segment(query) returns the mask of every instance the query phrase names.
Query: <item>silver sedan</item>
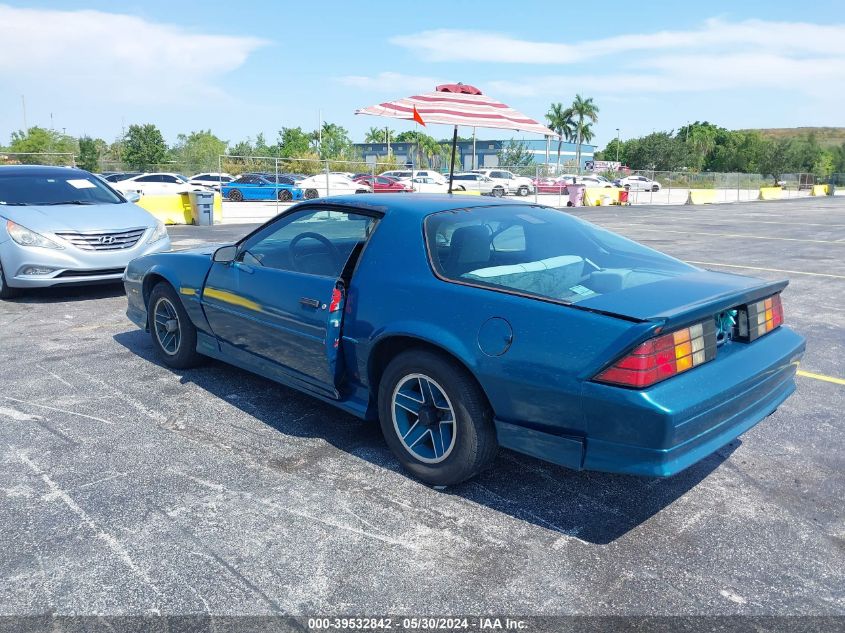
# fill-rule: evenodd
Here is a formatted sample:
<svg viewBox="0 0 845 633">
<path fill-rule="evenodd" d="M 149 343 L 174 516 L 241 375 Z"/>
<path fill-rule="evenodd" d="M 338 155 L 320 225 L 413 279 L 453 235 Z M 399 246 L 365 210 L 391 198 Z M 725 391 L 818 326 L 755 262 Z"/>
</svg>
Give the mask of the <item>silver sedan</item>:
<svg viewBox="0 0 845 633">
<path fill-rule="evenodd" d="M 12 298 L 20 288 L 33 288 L 120 280 L 129 261 L 142 255 L 171 249 L 165 225 L 135 203 L 137 195 L 118 193 L 101 180 L 86 171 L 62 167 L 28 166 L 1 166 L 0 171 L 0 299 Z"/>
</svg>

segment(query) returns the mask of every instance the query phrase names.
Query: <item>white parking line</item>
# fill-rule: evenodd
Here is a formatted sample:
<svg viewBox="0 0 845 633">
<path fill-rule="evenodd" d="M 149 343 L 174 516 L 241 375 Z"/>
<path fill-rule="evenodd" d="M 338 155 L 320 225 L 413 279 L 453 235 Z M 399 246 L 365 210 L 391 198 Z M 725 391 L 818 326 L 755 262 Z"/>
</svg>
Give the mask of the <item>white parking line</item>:
<svg viewBox="0 0 845 633">
<path fill-rule="evenodd" d="M 652 232 L 682 234 L 692 234 L 734 238 L 749 239 L 770 240 L 833 244 L 840 245 L 845 245 L 843 242 L 830 240 L 817 240 L 794 238 L 759 236 L 743 234 L 717 233 L 704 232 L 693 229 L 685 231 L 681 231 L 658 228 L 652 229 L 642 228 L 638 230 Z M 615 231 L 620 231 L 630 227 L 620 226 L 622 227 L 613 227 L 602 225 Z"/>
<path fill-rule="evenodd" d="M 789 270 L 753 266 L 705 262 L 689 260 L 684 260 L 688 263 L 701 266 L 710 266 L 734 268 L 784 273 L 834 278 L 837 279 L 845 279 L 845 275 L 840 275 L 825 273 Z"/>
</svg>

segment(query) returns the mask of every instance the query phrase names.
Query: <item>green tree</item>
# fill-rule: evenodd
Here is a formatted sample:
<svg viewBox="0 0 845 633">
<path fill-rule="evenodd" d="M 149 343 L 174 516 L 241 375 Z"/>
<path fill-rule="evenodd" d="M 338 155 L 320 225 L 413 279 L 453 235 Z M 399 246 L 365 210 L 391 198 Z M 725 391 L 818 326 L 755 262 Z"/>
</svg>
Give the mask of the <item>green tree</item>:
<svg viewBox="0 0 845 633">
<path fill-rule="evenodd" d="M 392 142 L 395 137 L 395 132 L 388 128 L 370 127 L 365 135 L 364 142 L 367 143 L 385 143 L 389 142 L 388 139 Z"/>
<path fill-rule="evenodd" d="M 312 136 L 305 132 L 299 127 L 291 128 L 283 127 L 279 133 L 278 143 L 279 155 L 286 158 L 295 157 L 303 157 L 311 152 L 311 144 Z"/>
<path fill-rule="evenodd" d="M 88 171 L 93 172 L 98 171 L 99 160 L 100 156 L 100 148 L 95 140 L 88 136 L 85 136 L 78 139 L 79 153 L 77 159 L 78 166 Z"/>
<path fill-rule="evenodd" d="M 340 159 L 351 156 L 352 143 L 347 130 L 343 127 L 334 123 L 324 122 L 318 134 L 314 134 L 318 137 L 318 151 L 321 159 Z"/>
<path fill-rule="evenodd" d="M 700 122 L 698 121 L 682 128 L 675 136 L 682 140 L 689 149 L 688 154 L 690 161 L 689 167 L 694 169 L 701 170 L 705 165 L 711 152 L 715 149 L 720 128 L 708 122 Z"/>
<path fill-rule="evenodd" d="M 592 131 L 589 124 L 597 123 L 598 117 L 599 109 L 591 97 L 585 99 L 579 94 L 577 94 L 570 108 L 575 124 L 576 158 L 578 173 L 581 171 L 581 153 L 582 145 L 585 139 L 585 129 L 590 135 L 592 139 Z"/>
<path fill-rule="evenodd" d="M 75 139 L 56 131 L 34 126 L 25 131 L 21 130 L 13 133 L 11 137 L 11 143 L 9 149 L 10 153 L 37 154 L 63 153 L 74 154 L 77 148 Z M 18 156 L 20 163 L 29 164 L 53 163 L 72 164 L 71 158 L 61 159 L 57 157 L 41 156 Z"/>
<path fill-rule="evenodd" d="M 790 153 L 792 152 L 791 141 L 784 139 L 766 141 L 762 149 L 758 164 L 760 172 L 763 176 L 771 176 L 774 180 L 775 186 L 779 182 L 783 173 L 789 168 L 790 158 Z"/>
<path fill-rule="evenodd" d="M 558 135 L 557 162 L 557 169 L 560 170 L 561 162 L 561 151 L 564 140 L 570 142 L 574 140 L 575 126 L 572 109 L 563 107 L 562 103 L 552 103 L 549 110 L 545 116 L 548 123 L 549 128 Z"/>
<path fill-rule="evenodd" d="M 512 138 L 507 146 L 497 153 L 499 164 L 503 166 L 514 167 L 522 167 L 530 165 L 534 163 L 534 155 L 528 148 L 527 144 L 521 141 L 516 141 Z"/>
<path fill-rule="evenodd" d="M 426 167 L 433 167 L 442 165 L 445 159 L 447 165 L 451 155 L 451 141 L 441 144 L 437 139 L 422 132 L 416 131 L 406 131 L 397 135 L 395 143 L 407 143 L 413 145 L 413 151 L 409 151 L 409 155 L 415 156 L 417 160 L 412 160 L 417 168 Z"/>
<path fill-rule="evenodd" d="M 834 171 L 835 163 L 835 155 L 833 151 L 827 151 L 823 150 L 813 165 L 811 172 L 815 175 L 825 179 L 829 178 Z"/>
<path fill-rule="evenodd" d="M 635 139 L 630 139 L 624 143 L 624 154 L 625 162 L 633 169 L 641 170 L 646 169 L 650 170 L 665 171 L 677 170 L 685 166 L 686 160 L 686 150 L 683 142 L 678 140 L 674 135 L 668 132 L 655 132 L 644 137 Z"/>
<path fill-rule="evenodd" d="M 219 157 L 227 152 L 228 142 L 220 139 L 208 130 L 203 130 L 189 133 L 188 135 L 178 134 L 176 144 L 172 150 L 172 156 L 180 165 L 184 165 L 189 171 L 201 171 L 216 170 L 219 162 Z"/>
<path fill-rule="evenodd" d="M 163 162 L 167 154 L 167 146 L 159 129 L 153 123 L 143 125 L 130 125 L 123 142 L 123 159 L 131 168 L 139 170 L 147 170 Z"/>
</svg>

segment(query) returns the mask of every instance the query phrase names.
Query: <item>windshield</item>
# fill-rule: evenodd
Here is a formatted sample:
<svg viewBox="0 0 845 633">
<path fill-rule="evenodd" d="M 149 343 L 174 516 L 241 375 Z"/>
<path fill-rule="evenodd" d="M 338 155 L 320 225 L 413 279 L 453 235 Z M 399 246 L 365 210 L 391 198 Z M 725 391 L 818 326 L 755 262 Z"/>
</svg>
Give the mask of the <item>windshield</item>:
<svg viewBox="0 0 845 633">
<path fill-rule="evenodd" d="M 118 204 L 125 202 L 123 198 L 106 186 L 104 182 L 92 175 L 69 170 L 67 174 L 45 173 L 23 174 L 19 173 L 6 175 L 0 173 L 0 205 L 14 205 L 19 206 L 75 204 L 79 205 Z"/>
<path fill-rule="evenodd" d="M 544 207 L 508 205 L 442 212 L 428 216 L 425 221 L 425 233 L 432 266 L 438 275 L 449 280 L 571 303 L 680 275 L 697 269 L 682 262 L 557 210 Z"/>
</svg>

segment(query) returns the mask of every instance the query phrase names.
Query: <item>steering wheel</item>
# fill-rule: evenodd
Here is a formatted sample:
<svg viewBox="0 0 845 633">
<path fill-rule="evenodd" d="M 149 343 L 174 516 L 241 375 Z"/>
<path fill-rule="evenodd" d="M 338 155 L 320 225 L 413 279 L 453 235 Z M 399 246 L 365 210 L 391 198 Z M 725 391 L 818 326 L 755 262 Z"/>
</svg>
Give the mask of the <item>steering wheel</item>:
<svg viewBox="0 0 845 633">
<path fill-rule="evenodd" d="M 341 255 L 336 246 L 328 239 L 323 235 L 313 232 L 304 232 L 295 236 L 291 241 L 289 247 L 293 267 L 299 272 L 310 272 L 300 268 L 298 260 L 301 256 L 297 254 L 296 249 L 299 244 L 302 240 L 310 238 L 319 242 L 325 247 L 335 266 L 335 270 L 340 270 L 343 263 Z"/>
</svg>

